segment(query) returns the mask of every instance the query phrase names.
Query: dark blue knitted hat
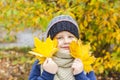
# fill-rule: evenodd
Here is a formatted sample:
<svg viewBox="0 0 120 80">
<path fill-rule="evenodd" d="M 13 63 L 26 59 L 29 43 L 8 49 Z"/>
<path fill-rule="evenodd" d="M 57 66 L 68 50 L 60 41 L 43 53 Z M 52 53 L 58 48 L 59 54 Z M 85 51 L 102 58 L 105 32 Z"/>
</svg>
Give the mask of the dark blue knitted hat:
<svg viewBox="0 0 120 80">
<path fill-rule="evenodd" d="M 62 15 L 58 16 L 52 19 L 48 26 L 48 29 L 46 33 L 46 39 L 49 35 L 52 40 L 56 35 L 58 33 L 62 31 L 67 31 L 71 33 L 77 38 L 79 39 L 79 31 L 78 26 L 75 20 L 71 17 L 67 15 Z"/>
</svg>

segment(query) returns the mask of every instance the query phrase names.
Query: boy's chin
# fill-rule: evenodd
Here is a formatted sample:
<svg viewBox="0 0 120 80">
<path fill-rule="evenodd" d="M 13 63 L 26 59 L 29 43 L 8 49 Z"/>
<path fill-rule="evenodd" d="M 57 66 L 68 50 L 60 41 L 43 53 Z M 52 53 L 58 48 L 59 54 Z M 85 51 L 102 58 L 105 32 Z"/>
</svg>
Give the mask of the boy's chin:
<svg viewBox="0 0 120 80">
<path fill-rule="evenodd" d="M 59 52 L 64 53 L 70 53 L 70 51 L 65 49 L 59 49 Z"/>
</svg>

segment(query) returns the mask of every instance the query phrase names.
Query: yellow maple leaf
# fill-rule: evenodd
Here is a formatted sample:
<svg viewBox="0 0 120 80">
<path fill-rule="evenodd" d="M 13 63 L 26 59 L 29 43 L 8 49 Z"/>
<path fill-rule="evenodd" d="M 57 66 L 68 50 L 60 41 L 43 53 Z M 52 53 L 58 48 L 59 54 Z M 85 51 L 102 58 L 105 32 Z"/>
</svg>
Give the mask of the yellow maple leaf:
<svg viewBox="0 0 120 80">
<path fill-rule="evenodd" d="M 58 50 L 57 47 L 57 40 L 53 39 L 55 40 L 51 40 L 49 36 L 46 40 L 47 41 L 43 41 L 39 40 L 36 36 L 34 39 L 35 48 L 33 49 L 31 50 L 33 51 L 28 52 L 36 56 L 36 58 L 40 60 L 40 62 L 38 63 L 42 64 L 45 60 L 47 58 L 52 57 L 54 53 Z"/>
<path fill-rule="evenodd" d="M 90 44 L 83 45 L 81 41 L 79 40 L 77 41 L 72 41 L 70 45 L 70 50 L 71 56 L 75 57 L 73 58 L 77 58 L 81 59 L 84 66 L 84 70 L 87 72 L 89 72 L 93 69 L 92 68 L 91 64 L 94 63 L 95 59 L 94 56 L 91 56 L 90 51 Z"/>
</svg>

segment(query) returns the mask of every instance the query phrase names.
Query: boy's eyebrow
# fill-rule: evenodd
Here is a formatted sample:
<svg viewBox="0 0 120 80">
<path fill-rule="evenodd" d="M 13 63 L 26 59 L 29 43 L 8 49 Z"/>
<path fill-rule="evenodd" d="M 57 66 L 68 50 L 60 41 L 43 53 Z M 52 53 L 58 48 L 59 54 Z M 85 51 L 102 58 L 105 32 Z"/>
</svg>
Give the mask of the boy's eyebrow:
<svg viewBox="0 0 120 80">
<path fill-rule="evenodd" d="M 55 35 L 58 36 L 63 36 L 63 34 L 57 34 L 59 35 Z"/>
</svg>

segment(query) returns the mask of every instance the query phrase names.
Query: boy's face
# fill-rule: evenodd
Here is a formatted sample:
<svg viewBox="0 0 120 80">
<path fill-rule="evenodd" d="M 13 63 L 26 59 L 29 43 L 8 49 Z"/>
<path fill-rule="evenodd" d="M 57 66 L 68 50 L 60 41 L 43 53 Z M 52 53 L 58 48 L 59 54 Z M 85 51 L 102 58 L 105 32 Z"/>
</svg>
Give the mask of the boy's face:
<svg viewBox="0 0 120 80">
<path fill-rule="evenodd" d="M 59 32 L 55 37 L 55 39 L 59 40 L 58 41 L 58 49 L 61 51 L 70 53 L 69 52 L 69 44 L 74 40 L 76 40 L 76 37 L 74 35 L 67 31 L 61 31 L 63 32 Z"/>
</svg>

